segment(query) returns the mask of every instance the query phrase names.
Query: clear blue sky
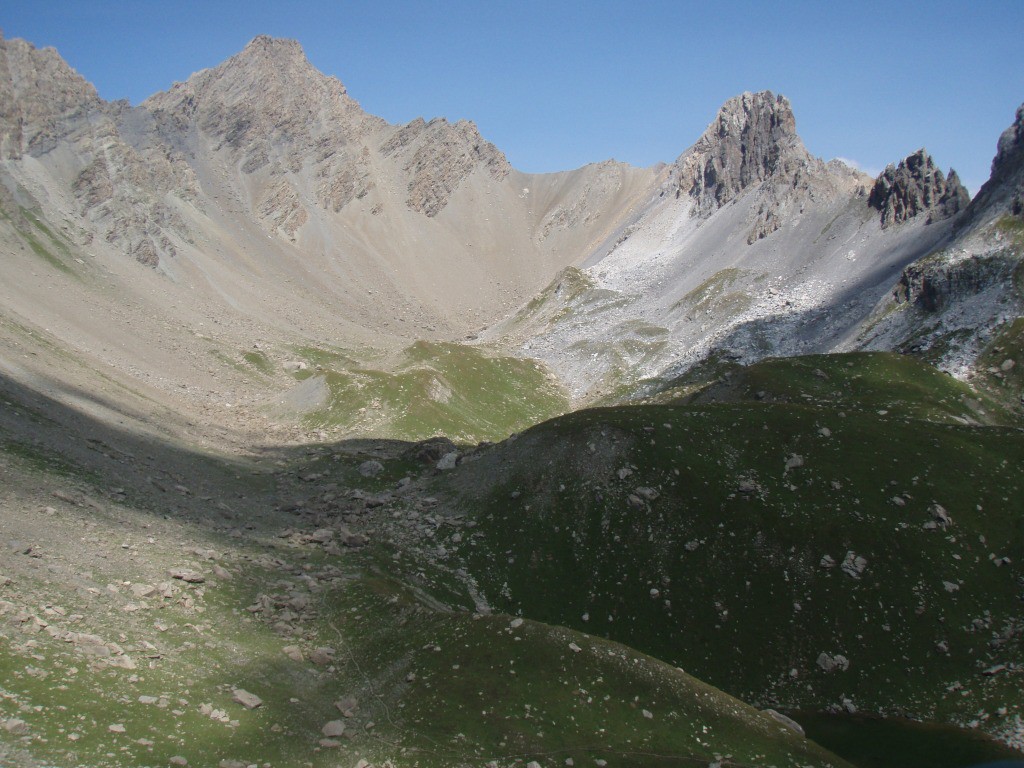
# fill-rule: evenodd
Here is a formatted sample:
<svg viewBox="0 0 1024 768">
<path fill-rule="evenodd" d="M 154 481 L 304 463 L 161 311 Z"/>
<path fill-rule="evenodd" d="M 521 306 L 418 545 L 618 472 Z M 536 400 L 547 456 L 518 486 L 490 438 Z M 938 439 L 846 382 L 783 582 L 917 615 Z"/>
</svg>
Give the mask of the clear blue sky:
<svg viewBox="0 0 1024 768">
<path fill-rule="evenodd" d="M 874 172 L 924 145 L 944 169 L 953 165 L 973 192 L 986 179 L 998 136 L 1024 100 L 1024 0 L 900 2 L 686 2 L 682 0 L 598 0 L 354 1 L 177 0 L 13 0 L 0 7 L 0 25 L 6 37 L 21 37 L 41 47 L 53 46 L 108 99 L 127 98 L 134 103 L 232 55 L 257 34 L 296 38 L 316 67 L 341 79 L 364 108 L 393 122 L 436 116 L 473 119 L 519 170 L 535 172 L 559 170 L 614 157 L 640 166 L 673 159 L 699 136 L 724 100 L 745 90 L 771 89 L 791 98 L 800 134 L 811 151 L 822 158 L 845 157 Z"/>
</svg>

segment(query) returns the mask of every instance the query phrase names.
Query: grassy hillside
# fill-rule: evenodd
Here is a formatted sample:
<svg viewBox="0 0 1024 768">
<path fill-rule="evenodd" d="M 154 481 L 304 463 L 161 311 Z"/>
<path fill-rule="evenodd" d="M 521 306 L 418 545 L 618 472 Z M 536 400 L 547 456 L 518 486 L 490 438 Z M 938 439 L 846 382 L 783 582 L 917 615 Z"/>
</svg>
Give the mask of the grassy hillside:
<svg viewBox="0 0 1024 768">
<path fill-rule="evenodd" d="M 352 356 L 311 348 L 297 350 L 309 367 L 297 373 L 297 379 L 322 376 L 328 391 L 327 400 L 306 413 L 302 419 L 309 428 L 334 428 L 359 437 L 380 437 L 420 440 L 440 433 L 459 441 L 501 440 L 514 432 L 568 410 L 568 400 L 537 363 L 517 358 L 491 355 L 484 350 L 463 345 L 420 341 L 405 349 L 396 363 L 378 368 L 356 361 Z"/>
<path fill-rule="evenodd" d="M 685 382 L 675 383 L 657 397 L 657 401 L 700 404 L 719 402 L 752 402 L 805 405 L 857 414 L 862 412 L 965 424 L 1016 424 L 1017 419 L 1005 402 L 943 373 L 933 366 L 909 356 L 883 352 L 867 352 L 838 355 L 813 355 L 789 358 L 773 358 L 748 366 L 718 363 L 712 366 L 713 379 L 694 389 Z M 690 376 L 700 381 L 696 372 Z"/>
<path fill-rule="evenodd" d="M 437 486 L 455 498 L 451 509 L 476 523 L 472 537 L 444 545 L 454 551 L 494 609 L 582 630 L 642 649 L 750 702 L 794 708 L 848 708 L 981 724 L 994 731 L 1024 714 L 1019 672 L 1024 661 L 1024 627 L 1020 612 L 1024 555 L 1024 433 L 1015 428 L 968 426 L 958 422 L 977 419 L 976 396 L 939 374 L 887 382 L 893 361 L 873 356 L 768 363 L 733 378 L 739 402 L 595 409 L 550 421 L 463 464 Z M 743 401 L 746 388 L 772 393 L 757 403 Z"/>
<path fill-rule="evenodd" d="M 379 440 L 269 452 L 261 458 L 223 456 L 128 432 L 11 385 L 0 376 L 5 407 L 0 413 L 0 495 L 4 548 L 0 573 L 0 763 L 11 766 L 107 767 L 173 765 L 355 766 L 361 759 L 378 766 L 521 766 L 527 763 L 632 766 L 699 764 L 843 766 L 847 764 L 752 708 L 641 652 L 566 628 L 500 615 L 480 616 L 445 566 L 420 559 L 413 578 L 398 578 L 396 563 L 415 559 L 384 532 L 383 522 L 431 508 L 416 482 L 395 493 L 396 480 L 423 467 L 404 457 L 407 446 Z M 420 587 L 421 583 L 452 583 L 452 598 L 440 601 Z M 371 457 L 383 460 L 385 470 L 366 478 L 358 468 Z M 350 531 L 370 538 L 365 547 L 348 541 Z"/>
</svg>

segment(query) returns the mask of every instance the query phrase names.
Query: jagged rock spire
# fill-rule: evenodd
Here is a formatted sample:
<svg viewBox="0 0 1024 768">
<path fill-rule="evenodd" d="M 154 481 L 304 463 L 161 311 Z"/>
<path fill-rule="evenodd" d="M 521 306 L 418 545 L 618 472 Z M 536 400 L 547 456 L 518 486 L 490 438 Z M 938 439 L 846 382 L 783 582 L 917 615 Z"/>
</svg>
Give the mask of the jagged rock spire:
<svg viewBox="0 0 1024 768">
<path fill-rule="evenodd" d="M 727 101 L 699 140 L 677 160 L 679 192 L 693 197 L 697 202 L 698 215 L 706 216 L 724 205 L 748 188 L 778 173 L 790 172 L 800 163 L 806 164 L 810 158 L 796 133 L 794 116 L 789 101 L 783 96 L 763 91 L 756 93 L 744 93 Z"/>
<path fill-rule="evenodd" d="M 921 214 L 926 214 L 928 223 L 949 218 L 967 207 L 970 197 L 955 171 L 951 169 L 948 178 L 935 165 L 929 154 L 923 148 L 901 160 L 898 166 L 890 164 L 877 179 L 868 199 L 868 204 L 880 212 L 881 225 L 883 229 L 909 220 Z"/>
</svg>

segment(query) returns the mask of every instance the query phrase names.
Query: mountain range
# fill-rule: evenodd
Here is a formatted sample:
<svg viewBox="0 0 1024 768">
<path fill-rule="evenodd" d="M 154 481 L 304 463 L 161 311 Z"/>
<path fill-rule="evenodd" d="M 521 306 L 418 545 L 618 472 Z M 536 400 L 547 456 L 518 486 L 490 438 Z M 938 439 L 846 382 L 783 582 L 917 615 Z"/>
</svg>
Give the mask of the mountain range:
<svg viewBox="0 0 1024 768">
<path fill-rule="evenodd" d="M 788 716 L 863 712 L 965 726 L 993 737 L 982 754 L 1011 757 L 1024 746 L 1021 479 L 1024 475 L 1024 105 L 998 140 L 990 178 L 974 197 L 922 148 L 872 176 L 806 151 L 788 99 L 764 90 L 728 99 L 703 134 L 673 161 L 644 169 L 611 160 L 553 174 L 522 174 L 469 122 L 439 118 L 394 125 L 366 113 L 338 80 L 315 70 L 297 42 L 259 36 L 233 57 L 137 104 L 106 101 L 53 50 L 0 37 L 0 503 L 4 516 L 0 565 L 0 666 L 13 682 L 0 690 L 0 760 L 15 766 L 205 764 L 350 765 L 677 765 L 850 765 L 859 756 L 818 746 Z"/>
</svg>

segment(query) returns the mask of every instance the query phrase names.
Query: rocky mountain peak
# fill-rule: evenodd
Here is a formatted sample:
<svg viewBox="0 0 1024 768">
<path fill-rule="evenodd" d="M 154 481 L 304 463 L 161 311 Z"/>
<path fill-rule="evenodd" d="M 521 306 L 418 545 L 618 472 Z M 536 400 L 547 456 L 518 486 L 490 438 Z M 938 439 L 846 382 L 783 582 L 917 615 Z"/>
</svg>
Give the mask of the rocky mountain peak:
<svg viewBox="0 0 1024 768">
<path fill-rule="evenodd" d="M 0 157 L 14 160 L 25 154 L 38 156 L 50 151 L 63 139 L 83 128 L 83 117 L 102 108 L 102 103 L 94 87 L 83 78 L 62 59 L 54 48 L 38 49 L 30 43 L 19 39 L 5 40 L 0 35 Z"/>
<path fill-rule="evenodd" d="M 256 75 L 278 81 L 288 81 L 301 80 L 313 77 L 325 78 L 308 60 L 300 43 L 295 40 L 259 35 L 252 40 L 237 54 L 215 69 L 224 69 L 225 74 L 238 75 L 237 70 L 250 70 Z M 345 87 L 334 78 L 337 87 L 344 93 Z"/>
<path fill-rule="evenodd" d="M 1008 211 L 1011 215 L 1024 217 L 1024 103 L 1016 111 L 1015 120 L 1001 135 L 998 141 L 996 154 L 993 160 L 990 178 L 981 188 L 978 194 L 971 204 L 963 224 L 1002 215 Z"/>
<path fill-rule="evenodd" d="M 680 191 L 697 200 L 699 215 L 707 216 L 730 201 L 748 188 L 780 172 L 792 173 L 797 165 L 805 164 L 811 160 L 796 133 L 794 116 L 789 101 L 783 96 L 764 91 L 756 93 L 744 93 L 727 101 L 699 140 L 676 161 Z"/>
<path fill-rule="evenodd" d="M 188 132 L 193 126 L 216 140 L 214 148 L 236 154 L 246 174 L 268 167 L 296 171 L 313 156 L 337 151 L 370 128 L 382 122 L 365 114 L 338 79 L 320 73 L 306 58 L 302 48 L 297 41 L 260 36 L 253 39 L 242 51 L 216 67 L 198 72 L 184 82 L 143 102 L 142 108 L 150 112 L 168 135 Z"/>
<path fill-rule="evenodd" d="M 1024 103 L 1016 111 L 1015 122 L 1001 134 L 997 144 L 997 152 L 992 164 L 992 176 L 994 177 L 1002 171 L 1009 165 L 1019 165 L 1024 153 Z"/>
<path fill-rule="evenodd" d="M 929 154 L 922 148 L 905 158 L 897 165 L 890 164 L 876 180 L 868 199 L 868 204 L 880 212 L 881 225 L 883 229 L 909 220 L 921 214 L 925 214 L 927 223 L 948 218 L 965 209 L 970 201 L 970 196 L 961 183 L 955 171 L 951 169 L 948 178 L 935 165 Z"/>
</svg>

